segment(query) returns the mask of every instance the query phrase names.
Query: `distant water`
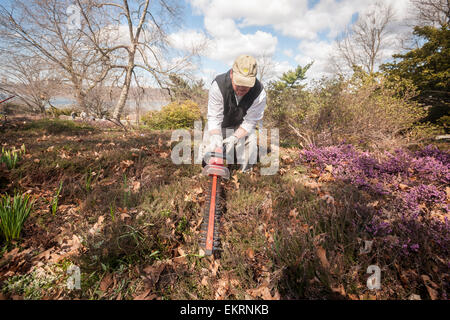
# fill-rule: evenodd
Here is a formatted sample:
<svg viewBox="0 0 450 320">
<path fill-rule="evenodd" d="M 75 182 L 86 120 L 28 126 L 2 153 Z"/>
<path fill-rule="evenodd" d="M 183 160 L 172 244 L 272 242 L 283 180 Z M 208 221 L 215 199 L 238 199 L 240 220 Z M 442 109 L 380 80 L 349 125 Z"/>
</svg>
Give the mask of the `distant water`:
<svg viewBox="0 0 450 320">
<path fill-rule="evenodd" d="M 61 108 L 66 108 L 77 104 L 76 100 L 74 99 L 69 98 L 65 97 L 55 97 L 50 100 L 51 104 L 56 107 Z M 153 101 L 142 102 L 141 105 L 143 110 L 160 110 L 164 105 L 168 104 L 168 101 L 158 100 L 151 100 Z M 128 99 L 127 102 L 127 106 L 133 108 L 135 107 L 135 101 L 132 99 Z"/>
<path fill-rule="evenodd" d="M 65 97 L 55 97 L 50 100 L 51 104 L 58 107 L 65 107 L 67 106 L 76 105 L 76 100 Z"/>
</svg>

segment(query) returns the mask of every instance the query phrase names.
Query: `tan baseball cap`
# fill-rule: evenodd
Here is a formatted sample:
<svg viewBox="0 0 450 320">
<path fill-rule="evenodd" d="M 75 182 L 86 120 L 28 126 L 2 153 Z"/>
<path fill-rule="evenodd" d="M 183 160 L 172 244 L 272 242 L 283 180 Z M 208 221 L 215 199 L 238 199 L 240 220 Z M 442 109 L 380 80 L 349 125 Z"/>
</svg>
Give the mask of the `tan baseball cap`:
<svg viewBox="0 0 450 320">
<path fill-rule="evenodd" d="M 257 68 L 257 64 L 256 59 L 249 55 L 240 55 L 235 61 L 233 65 L 233 81 L 236 85 L 240 86 L 253 87 L 256 81 Z"/>
</svg>

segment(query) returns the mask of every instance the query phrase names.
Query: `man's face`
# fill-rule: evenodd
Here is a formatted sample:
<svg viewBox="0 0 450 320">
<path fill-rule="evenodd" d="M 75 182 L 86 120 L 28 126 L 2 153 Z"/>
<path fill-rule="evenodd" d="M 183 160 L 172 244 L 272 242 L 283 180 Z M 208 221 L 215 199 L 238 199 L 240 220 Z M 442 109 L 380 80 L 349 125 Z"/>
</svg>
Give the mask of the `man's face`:
<svg viewBox="0 0 450 320">
<path fill-rule="evenodd" d="M 232 81 L 232 85 L 235 92 L 237 96 L 241 97 L 248 93 L 251 88 L 252 87 L 240 86 L 236 85 L 233 80 L 233 72 L 231 69 L 230 77 Z"/>
</svg>

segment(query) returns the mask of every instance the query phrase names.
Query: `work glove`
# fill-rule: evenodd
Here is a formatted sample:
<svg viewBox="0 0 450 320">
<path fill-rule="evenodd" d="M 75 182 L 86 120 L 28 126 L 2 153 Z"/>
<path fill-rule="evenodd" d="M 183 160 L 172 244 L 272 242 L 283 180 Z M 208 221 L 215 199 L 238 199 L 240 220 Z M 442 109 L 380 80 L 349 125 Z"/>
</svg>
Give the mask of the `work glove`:
<svg viewBox="0 0 450 320">
<path fill-rule="evenodd" d="M 234 146 L 240 140 L 234 135 L 232 135 L 224 140 L 223 139 L 223 143 L 225 146 L 226 150 L 231 150 Z"/>
<path fill-rule="evenodd" d="M 223 146 L 223 139 L 221 135 L 215 134 L 210 136 L 209 143 L 207 150 L 209 152 L 214 152 L 216 148 L 222 148 Z"/>
</svg>

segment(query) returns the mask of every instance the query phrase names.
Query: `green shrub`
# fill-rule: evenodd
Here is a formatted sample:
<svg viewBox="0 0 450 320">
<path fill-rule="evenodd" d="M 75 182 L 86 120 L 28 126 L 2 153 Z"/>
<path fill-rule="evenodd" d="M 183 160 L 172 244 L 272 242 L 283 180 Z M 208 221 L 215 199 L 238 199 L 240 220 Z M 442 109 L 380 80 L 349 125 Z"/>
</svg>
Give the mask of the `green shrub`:
<svg viewBox="0 0 450 320">
<path fill-rule="evenodd" d="M 393 83 L 381 75 L 369 75 L 362 72 L 356 72 L 350 80 L 339 79 L 325 80 L 320 81 L 311 89 L 302 93 L 302 99 L 299 104 L 288 113 L 286 124 L 299 138 L 301 144 L 331 145 L 343 142 L 350 143 L 369 149 L 388 150 L 418 144 L 429 139 L 439 132 L 435 126 L 419 122 L 424 118 L 426 112 L 412 99 L 417 95 L 414 86 L 409 83 Z"/>
<path fill-rule="evenodd" d="M 161 109 L 161 111 L 151 111 L 145 114 L 141 119 L 144 123 L 144 124 L 153 129 L 169 129 L 192 128 L 195 120 L 199 120 L 201 118 L 201 114 L 199 106 L 194 102 L 190 100 L 186 100 L 181 102 L 172 102 Z"/>
<path fill-rule="evenodd" d="M 47 116 L 51 116 L 57 118 L 62 115 L 69 116 L 70 116 L 73 111 L 76 109 L 69 107 L 65 108 L 51 108 L 45 111 Z"/>
<path fill-rule="evenodd" d="M 35 200 L 31 200 L 31 196 L 27 194 L 20 195 L 16 193 L 13 198 L 6 194 L 1 196 L 0 201 L 0 230 L 4 238 L 8 244 L 15 240 L 19 239 L 22 228 L 25 221 L 28 217 L 32 209 Z"/>
</svg>

